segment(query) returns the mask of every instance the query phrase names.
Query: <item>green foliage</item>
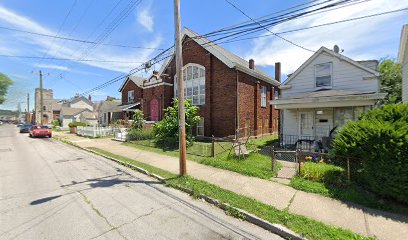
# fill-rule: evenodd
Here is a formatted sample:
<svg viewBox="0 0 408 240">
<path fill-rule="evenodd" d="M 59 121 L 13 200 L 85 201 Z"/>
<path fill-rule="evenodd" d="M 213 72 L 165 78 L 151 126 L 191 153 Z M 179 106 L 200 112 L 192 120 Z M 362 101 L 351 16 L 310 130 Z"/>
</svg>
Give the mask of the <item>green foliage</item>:
<svg viewBox="0 0 408 240">
<path fill-rule="evenodd" d="M 132 125 L 132 129 L 139 130 L 139 131 L 143 129 L 144 127 L 144 118 L 142 110 L 136 109 L 134 113 L 132 119 L 133 121 Z"/>
<path fill-rule="evenodd" d="M 383 101 L 383 103 L 388 104 L 399 103 L 402 99 L 402 74 L 401 65 L 393 59 L 383 59 L 379 65 L 378 70 L 381 74 L 381 90 L 387 93 L 386 97 Z"/>
<path fill-rule="evenodd" d="M 143 140 L 152 139 L 154 138 L 154 134 L 152 130 L 151 129 L 147 130 L 141 130 L 132 128 L 131 130 L 130 128 L 127 134 L 127 141 L 136 141 Z"/>
<path fill-rule="evenodd" d="M 408 104 L 395 104 L 393 105 L 386 105 L 381 109 L 376 109 L 367 113 L 362 115 L 358 121 L 354 122 L 350 121 L 340 130 L 333 143 L 333 148 L 331 154 L 337 158 L 341 163 L 345 165 L 345 158 L 350 157 L 352 179 L 357 181 L 371 191 L 380 195 L 397 200 L 403 203 L 408 203 L 408 134 Z"/>
<path fill-rule="evenodd" d="M 329 184 L 325 183 L 308 180 L 298 176 L 296 176 L 291 179 L 290 186 L 298 190 L 319 194 L 328 197 L 338 199 L 342 201 L 357 203 L 367 207 L 373 208 L 400 213 L 402 213 L 405 211 L 394 204 L 385 201 L 379 197 L 363 189 L 356 184 L 340 185 Z"/>
<path fill-rule="evenodd" d="M 57 119 L 52 122 L 54 128 L 55 127 L 60 127 L 61 125 L 60 121 L 61 120 Z"/>
<path fill-rule="evenodd" d="M 6 100 L 5 96 L 7 93 L 8 88 L 13 82 L 7 75 L 0 73 L 0 104 L 1 104 Z"/>
<path fill-rule="evenodd" d="M 306 179 L 307 179 L 324 183 L 340 184 L 342 182 L 342 178 L 344 173 L 344 169 L 343 168 L 328 164 L 322 163 L 305 162 L 301 167 L 300 170 L 300 176 Z"/>
<path fill-rule="evenodd" d="M 154 132 L 157 142 L 172 145 L 177 145 L 179 138 L 179 132 L 178 109 L 178 99 L 174 98 L 173 106 L 169 106 L 169 107 L 165 109 L 165 115 L 162 120 L 154 125 Z M 186 131 L 186 135 L 187 141 L 191 142 L 192 138 L 191 131 L 192 127 L 201 119 L 197 114 L 199 108 L 191 104 L 191 100 L 185 100 Z"/>
<path fill-rule="evenodd" d="M 72 122 L 67 125 L 70 127 L 74 127 L 83 126 L 87 126 L 87 124 L 82 122 Z"/>
</svg>

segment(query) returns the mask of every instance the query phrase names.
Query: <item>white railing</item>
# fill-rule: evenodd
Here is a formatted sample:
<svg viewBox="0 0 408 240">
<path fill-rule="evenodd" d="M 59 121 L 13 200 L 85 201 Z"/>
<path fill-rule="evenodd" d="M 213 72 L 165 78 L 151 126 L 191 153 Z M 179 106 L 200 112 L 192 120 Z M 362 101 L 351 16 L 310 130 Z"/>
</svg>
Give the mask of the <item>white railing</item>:
<svg viewBox="0 0 408 240">
<path fill-rule="evenodd" d="M 115 134 L 115 140 L 125 142 L 127 139 L 127 133 L 128 133 L 126 129 L 121 129 L 120 131 L 116 131 Z"/>
<path fill-rule="evenodd" d="M 90 137 L 94 137 L 94 138 L 98 137 L 111 136 L 115 134 L 118 130 L 119 129 L 116 129 L 108 127 L 88 127 L 78 126 L 77 129 L 77 135 Z"/>
</svg>

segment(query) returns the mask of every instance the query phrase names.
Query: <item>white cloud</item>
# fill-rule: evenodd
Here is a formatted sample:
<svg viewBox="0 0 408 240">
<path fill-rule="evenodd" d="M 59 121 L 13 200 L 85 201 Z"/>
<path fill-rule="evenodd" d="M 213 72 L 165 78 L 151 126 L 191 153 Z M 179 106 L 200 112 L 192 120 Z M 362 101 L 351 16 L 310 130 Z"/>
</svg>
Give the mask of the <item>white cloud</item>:
<svg viewBox="0 0 408 240">
<path fill-rule="evenodd" d="M 70 68 L 69 68 L 65 66 L 58 65 L 48 64 L 33 64 L 33 66 L 38 68 L 53 69 L 64 71 L 70 71 Z"/>
<path fill-rule="evenodd" d="M 138 23 L 144 27 L 147 31 L 152 32 L 153 30 L 154 23 L 153 18 L 151 14 L 151 10 L 150 5 L 149 7 L 142 9 L 137 13 L 137 19 Z"/>
<path fill-rule="evenodd" d="M 52 38 L 26 34 L 12 32 L 9 34 L 3 34 L 1 39 L 8 40 L 10 46 L 2 46 L 2 48 L 7 49 L 7 47 L 14 46 L 18 41 L 20 49 L 18 49 L 21 54 L 32 55 L 34 54 L 51 56 L 59 58 L 90 59 L 106 60 L 123 61 L 121 62 L 87 62 L 75 61 L 77 63 L 109 70 L 128 73 L 127 72 L 140 64 L 134 63 L 122 63 L 125 62 L 144 62 L 156 51 L 152 49 L 128 49 L 105 46 L 100 46 L 89 53 L 85 54 L 81 51 L 78 51 L 78 43 L 68 41 L 56 40 Z M 4 7 L 0 5 L 0 22 L 5 23 L 10 27 L 16 28 L 29 31 L 42 33 L 50 35 L 56 35 L 55 31 L 44 26 L 29 18 Z M 147 48 L 159 48 L 162 41 L 161 35 L 157 34 L 153 39 L 143 46 Z M 71 68 L 72 64 L 67 62 L 66 69 L 61 68 L 58 70 L 69 71 L 78 71 Z M 88 45 L 80 49 L 88 49 L 93 45 Z M 20 47 L 21 43 L 26 47 Z M 38 52 L 33 52 L 34 48 Z M 30 53 L 24 53 L 23 50 Z M 59 34 L 64 36 L 64 33 Z"/>
<path fill-rule="evenodd" d="M 316 51 L 322 46 L 331 48 L 336 44 L 345 50 L 344 55 L 356 59 L 378 59 L 392 53 L 389 44 L 384 44 L 390 40 L 398 39 L 402 24 L 405 22 L 402 16 L 407 16 L 406 12 L 386 15 L 360 20 L 301 31 L 280 35 L 291 41 L 312 50 Z M 398 9 L 408 7 L 408 1 L 390 0 L 377 0 L 375 1 L 370 1 L 302 18 L 278 25 L 270 29 L 273 32 L 279 32 L 308 27 L 316 25 L 369 15 Z M 272 66 L 276 62 L 282 62 L 282 72 L 286 74 L 293 72 L 314 53 L 306 51 L 276 37 L 272 36 L 252 40 L 252 48 L 245 54 L 247 58 L 255 58 L 257 65 Z M 263 35 L 270 34 L 269 32 Z"/>
</svg>

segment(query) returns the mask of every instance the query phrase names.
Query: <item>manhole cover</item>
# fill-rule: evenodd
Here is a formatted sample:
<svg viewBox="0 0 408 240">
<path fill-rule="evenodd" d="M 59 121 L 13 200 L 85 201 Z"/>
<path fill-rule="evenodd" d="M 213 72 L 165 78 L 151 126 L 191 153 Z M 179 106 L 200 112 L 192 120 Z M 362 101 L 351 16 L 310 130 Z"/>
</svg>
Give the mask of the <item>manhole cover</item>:
<svg viewBox="0 0 408 240">
<path fill-rule="evenodd" d="M 11 148 L 3 148 L 5 149 L 0 149 L 0 152 L 8 152 L 12 151 Z"/>
</svg>

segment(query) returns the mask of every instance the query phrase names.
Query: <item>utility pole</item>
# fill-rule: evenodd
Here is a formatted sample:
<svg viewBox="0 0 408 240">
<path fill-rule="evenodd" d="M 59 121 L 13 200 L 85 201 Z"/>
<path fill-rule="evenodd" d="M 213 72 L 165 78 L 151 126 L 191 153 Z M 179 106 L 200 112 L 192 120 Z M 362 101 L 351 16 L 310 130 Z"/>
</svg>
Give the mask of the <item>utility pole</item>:
<svg viewBox="0 0 408 240">
<path fill-rule="evenodd" d="M 178 81 L 178 101 L 179 133 L 179 151 L 180 173 L 181 176 L 185 176 L 187 171 L 186 170 L 186 142 L 185 119 L 185 115 L 184 92 L 184 82 L 182 68 L 183 68 L 182 49 L 181 29 L 180 10 L 180 0 L 174 0 L 174 13 L 175 35 L 175 52 L 176 70 L 176 74 Z"/>
<path fill-rule="evenodd" d="M 29 121 L 30 119 L 30 112 L 29 108 L 30 110 L 29 105 L 29 93 L 27 93 L 27 104 L 26 119 L 26 123 L 27 123 L 31 122 Z"/>
<path fill-rule="evenodd" d="M 39 80 L 40 96 L 40 124 L 43 125 L 43 105 L 44 107 L 43 102 L 43 94 L 42 77 L 42 72 L 43 71 L 39 70 Z"/>
</svg>

